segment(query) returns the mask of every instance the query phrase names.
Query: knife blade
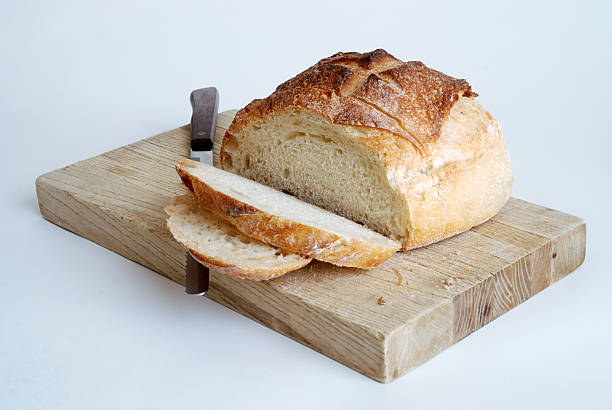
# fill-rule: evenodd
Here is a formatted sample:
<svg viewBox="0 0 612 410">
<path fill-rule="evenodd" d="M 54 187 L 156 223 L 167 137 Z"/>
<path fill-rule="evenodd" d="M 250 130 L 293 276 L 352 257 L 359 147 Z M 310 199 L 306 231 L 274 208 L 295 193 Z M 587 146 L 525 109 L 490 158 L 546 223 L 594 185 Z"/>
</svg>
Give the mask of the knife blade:
<svg viewBox="0 0 612 410">
<path fill-rule="evenodd" d="M 193 91 L 190 96 L 190 101 L 192 108 L 190 143 L 190 158 L 195 161 L 204 162 L 212 165 L 212 151 L 218 111 L 219 94 L 215 87 L 208 87 Z M 209 283 L 209 269 L 200 263 L 187 251 L 186 287 L 185 292 L 191 295 L 202 295 L 207 292 Z"/>
<path fill-rule="evenodd" d="M 190 100 L 193 112 L 191 119 L 191 159 L 201 162 L 205 162 L 212 165 L 212 152 L 218 109 L 219 95 L 216 87 L 209 87 L 196 90 L 191 93 Z"/>
</svg>

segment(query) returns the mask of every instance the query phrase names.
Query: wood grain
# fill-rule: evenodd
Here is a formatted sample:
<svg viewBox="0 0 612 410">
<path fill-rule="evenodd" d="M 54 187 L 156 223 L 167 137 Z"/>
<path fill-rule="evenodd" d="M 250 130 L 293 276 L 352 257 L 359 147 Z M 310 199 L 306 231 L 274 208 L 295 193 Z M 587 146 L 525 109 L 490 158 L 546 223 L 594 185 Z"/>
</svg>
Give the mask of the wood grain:
<svg viewBox="0 0 612 410">
<path fill-rule="evenodd" d="M 579 218 L 513 198 L 499 214 L 484 224 L 457 236 L 427 247 L 397 254 L 377 268 L 370 270 L 342 268 L 320 262 L 314 262 L 300 270 L 267 282 L 243 281 L 212 272 L 208 297 L 336 360 L 378 381 L 388 382 L 427 360 L 568 274 L 583 262 L 585 253 L 585 224 Z M 187 192 L 174 170 L 174 162 L 189 155 L 189 128 L 184 126 L 40 176 L 36 181 L 40 210 L 46 219 L 118 253 L 184 285 L 186 264 L 185 251 L 167 232 L 163 208 L 173 196 Z M 216 137 L 220 139 L 236 111 L 219 114 Z M 383 306 L 377 302 L 381 296 L 386 300 Z"/>
</svg>

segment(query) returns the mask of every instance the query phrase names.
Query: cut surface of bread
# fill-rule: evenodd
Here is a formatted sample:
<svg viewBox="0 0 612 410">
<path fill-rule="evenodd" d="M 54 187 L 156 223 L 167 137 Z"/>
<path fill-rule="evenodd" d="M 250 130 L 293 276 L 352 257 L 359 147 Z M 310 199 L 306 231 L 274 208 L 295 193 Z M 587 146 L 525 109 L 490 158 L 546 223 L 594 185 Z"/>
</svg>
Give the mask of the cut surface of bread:
<svg viewBox="0 0 612 410">
<path fill-rule="evenodd" d="M 183 160 L 177 163 L 176 168 L 186 186 L 194 192 L 201 205 L 234 224 L 239 230 L 262 241 L 285 250 L 342 266 L 369 268 L 376 266 L 388 258 L 400 247 L 399 243 L 356 223 L 269 187 L 208 165 L 189 160 Z"/>
<path fill-rule="evenodd" d="M 171 204 L 164 209 L 169 216 L 167 223 L 168 228 L 176 240 L 182 244 L 200 263 L 214 270 L 240 279 L 265 280 L 274 278 L 307 265 L 312 259 L 283 251 L 261 242 L 240 232 L 231 224 L 209 211 L 200 206 L 193 193 L 176 197 Z"/>
<path fill-rule="evenodd" d="M 400 239 L 406 235 L 405 228 L 408 224 L 409 213 L 405 211 L 405 201 L 397 190 L 389 183 L 383 161 L 361 142 L 359 137 L 366 136 L 366 132 L 358 132 L 339 125 L 330 124 L 323 118 L 309 111 L 289 110 L 268 118 L 255 129 L 250 129 L 231 135 L 227 134 L 224 147 L 222 168 L 226 170 L 294 195 L 303 200 L 349 219 L 366 225 L 370 228 L 387 236 Z M 409 143 L 397 141 L 398 148 Z"/>
<path fill-rule="evenodd" d="M 360 223 L 401 242 L 403 250 L 427 245 L 471 228 L 496 214 L 509 198 L 513 179 L 509 159 L 498 123 L 478 102 L 467 81 L 451 77 L 415 61 L 403 62 L 380 49 L 367 53 L 338 53 L 321 61 L 281 85 L 267 98 L 255 100 L 238 112 L 221 141 L 216 165 L 223 169 L 292 194 L 301 199 Z"/>
</svg>

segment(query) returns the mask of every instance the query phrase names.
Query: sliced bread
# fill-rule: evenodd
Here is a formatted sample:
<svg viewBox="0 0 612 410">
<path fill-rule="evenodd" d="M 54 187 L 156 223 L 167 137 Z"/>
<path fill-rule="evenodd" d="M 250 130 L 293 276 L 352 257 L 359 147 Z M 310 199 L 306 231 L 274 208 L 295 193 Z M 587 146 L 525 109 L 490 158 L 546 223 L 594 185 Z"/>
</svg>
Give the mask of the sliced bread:
<svg viewBox="0 0 612 410">
<path fill-rule="evenodd" d="M 287 272 L 301 268 L 310 262 L 309 258 L 280 250 L 241 233 L 231 224 L 200 206 L 194 195 L 188 194 L 175 198 L 171 205 L 164 208 L 169 217 L 167 224 L 168 228 L 176 240 L 182 244 L 200 263 L 216 271 L 238 278 L 256 280 L 265 280 L 280 276 Z"/>
<path fill-rule="evenodd" d="M 400 246 L 400 242 L 392 240 L 361 225 L 269 187 L 208 165 L 189 160 L 182 160 L 177 163 L 176 168 L 185 185 L 194 193 L 201 205 L 230 222 L 240 231 L 261 241 L 285 250 L 341 266 L 368 268 L 376 266 L 391 256 Z"/>
</svg>

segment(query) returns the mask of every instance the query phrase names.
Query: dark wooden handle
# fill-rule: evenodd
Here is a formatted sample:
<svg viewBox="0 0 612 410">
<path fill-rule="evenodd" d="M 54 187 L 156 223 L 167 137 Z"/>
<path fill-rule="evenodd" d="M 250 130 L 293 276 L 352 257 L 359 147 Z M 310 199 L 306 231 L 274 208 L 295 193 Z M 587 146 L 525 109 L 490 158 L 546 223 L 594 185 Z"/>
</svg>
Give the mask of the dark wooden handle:
<svg viewBox="0 0 612 410">
<path fill-rule="evenodd" d="M 190 100 L 193 111 L 191 119 L 191 149 L 195 151 L 203 151 L 212 150 L 215 131 L 217 114 L 218 110 L 219 94 L 215 87 L 209 87 L 196 90 L 191 93 Z"/>
<path fill-rule="evenodd" d="M 208 291 L 209 283 L 209 269 L 201 264 L 187 251 L 186 287 L 185 292 L 191 295 L 203 295 Z"/>
</svg>

